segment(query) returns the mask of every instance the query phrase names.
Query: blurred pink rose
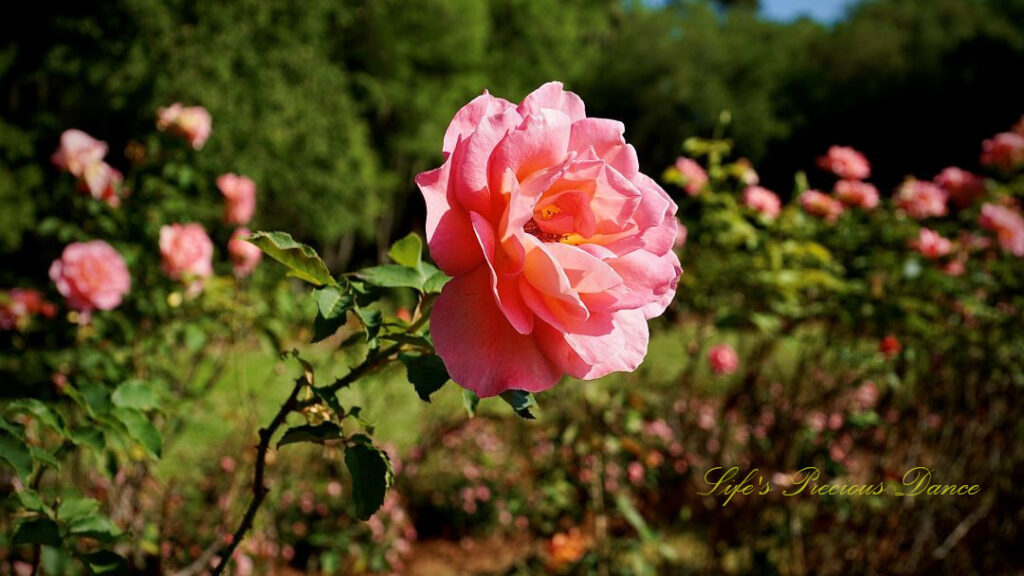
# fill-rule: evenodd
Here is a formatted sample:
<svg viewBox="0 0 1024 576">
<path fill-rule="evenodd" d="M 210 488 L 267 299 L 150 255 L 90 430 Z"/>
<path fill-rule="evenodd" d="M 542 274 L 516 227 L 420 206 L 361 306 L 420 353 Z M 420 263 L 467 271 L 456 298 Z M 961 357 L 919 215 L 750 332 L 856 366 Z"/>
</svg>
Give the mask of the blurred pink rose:
<svg viewBox="0 0 1024 576">
<path fill-rule="evenodd" d="M 874 185 L 865 182 L 854 180 L 839 180 L 836 184 L 834 190 L 835 197 L 845 205 L 870 210 L 876 208 L 879 202 L 879 193 L 877 189 Z"/>
<path fill-rule="evenodd" d="M 202 226 L 196 223 L 164 225 L 160 230 L 159 243 L 163 269 L 171 279 L 183 281 L 195 290 L 201 289 L 201 280 L 213 274 L 212 265 L 213 244 Z"/>
<path fill-rule="evenodd" d="M 640 485 L 643 481 L 645 474 L 645 470 L 643 464 L 637 461 L 631 461 L 627 467 L 627 477 L 630 483 L 634 485 Z"/>
<path fill-rule="evenodd" d="M 245 228 L 239 228 L 234 231 L 228 243 L 228 250 L 233 266 L 233 271 L 235 276 L 241 278 L 250 275 L 262 258 L 262 251 L 256 246 L 246 240 L 250 235 L 250 231 Z"/>
<path fill-rule="evenodd" d="M 121 203 L 123 176 L 120 172 L 104 162 L 99 162 L 88 165 L 82 175 L 81 185 L 94 199 L 103 201 L 112 207 L 118 207 Z"/>
<path fill-rule="evenodd" d="M 88 242 L 71 244 L 64 248 L 61 258 L 53 262 L 49 270 L 49 276 L 55 282 L 57 289 L 66 299 L 68 304 L 72 309 L 85 313 L 87 321 L 89 312 L 93 310 L 111 310 L 120 305 L 124 295 L 129 292 L 131 283 L 129 272 L 121 255 L 102 239 Z"/>
<path fill-rule="evenodd" d="M 431 256 L 452 278 L 436 301 L 431 328 L 437 350 L 454 381 L 486 398 L 509 389 L 543 390 L 555 385 L 564 374 L 589 380 L 615 371 L 634 371 L 646 354 L 648 339 L 647 319 L 660 315 L 672 300 L 681 269 L 672 248 L 677 234 L 676 205 L 653 180 L 640 172 L 635 150 L 623 140 L 624 125 L 617 121 L 586 117 L 582 100 L 555 81 L 539 87 L 518 106 L 485 92 L 458 111 L 444 136 L 444 165 L 416 176 L 427 205 L 426 227 Z"/>
<path fill-rule="evenodd" d="M 984 141 L 982 145 L 982 153 L 979 161 L 984 165 L 1008 172 L 1013 170 L 1024 163 L 1024 135 L 1014 132 L 1004 132 Z"/>
<path fill-rule="evenodd" d="M 927 228 L 921 228 L 918 238 L 911 240 L 910 245 L 928 259 L 935 259 L 949 254 L 952 248 L 952 244 L 950 240 L 943 237 L 935 231 Z"/>
<path fill-rule="evenodd" d="M 682 178 L 682 184 L 684 189 L 688 195 L 694 196 L 700 193 L 709 180 L 706 172 L 700 164 L 690 158 L 680 157 L 676 160 L 674 167 L 678 171 Z"/>
<path fill-rule="evenodd" d="M 996 233 L 997 239 L 1003 251 L 1011 253 L 1018 257 L 1024 256 L 1024 220 L 1019 211 L 1007 207 L 994 204 L 988 203 L 982 205 L 979 222 L 982 227 L 992 232 Z"/>
<path fill-rule="evenodd" d="M 870 177 L 870 165 L 863 154 L 851 147 L 843 146 L 831 146 L 825 155 L 817 159 L 819 167 L 832 173 L 842 179 L 862 180 Z"/>
<path fill-rule="evenodd" d="M 216 181 L 217 186 L 225 198 L 226 203 L 224 217 L 225 223 L 244 226 L 248 224 L 252 218 L 256 207 L 256 185 L 250 178 L 229 173 L 218 177 Z"/>
<path fill-rule="evenodd" d="M 174 134 L 184 137 L 194 149 L 198 150 L 202 148 L 211 133 L 212 125 L 212 119 L 208 111 L 200 106 L 184 107 L 179 103 L 175 103 L 165 108 L 159 108 L 157 112 L 157 128 L 162 131 L 169 131 Z"/>
<path fill-rule="evenodd" d="M 758 186 L 749 186 L 745 188 L 743 196 L 743 202 L 746 206 L 771 218 L 776 218 L 780 212 L 781 208 L 781 202 L 778 196 L 768 189 Z"/>
<path fill-rule="evenodd" d="M 77 177 L 82 177 L 87 167 L 102 161 L 108 150 L 107 143 L 95 139 L 84 132 L 76 129 L 69 129 L 62 133 L 58 150 L 51 157 L 52 163 L 58 168 L 68 172 Z"/>
<path fill-rule="evenodd" d="M 942 188 L 930 182 L 908 178 L 898 189 L 895 198 L 898 207 L 903 210 L 912 218 L 920 220 L 928 218 L 945 216 L 948 212 L 947 207 L 947 194 Z"/>
<path fill-rule="evenodd" d="M 734 373 L 738 367 L 739 361 L 737 354 L 733 348 L 727 344 L 721 344 L 713 347 L 709 350 L 708 359 L 712 370 L 715 374 L 726 375 Z"/>
<path fill-rule="evenodd" d="M 45 300 L 41 292 L 31 289 L 15 288 L 5 292 L 0 292 L 0 330 L 10 330 L 23 327 L 32 315 L 38 314 L 51 319 L 57 314 L 55 305 Z"/>
<path fill-rule="evenodd" d="M 686 226 L 679 220 L 677 224 L 677 229 L 676 236 L 673 243 L 673 249 L 680 250 L 684 248 L 688 237 L 688 230 Z"/>
<path fill-rule="evenodd" d="M 934 183 L 943 188 L 949 195 L 951 202 L 959 208 L 967 207 L 984 194 L 986 187 L 985 179 L 972 173 L 956 167 L 947 167 L 934 178 Z"/>
<path fill-rule="evenodd" d="M 966 256 L 962 256 L 951 260 L 944 265 L 941 271 L 949 276 L 956 277 L 962 276 L 966 271 L 966 267 L 965 262 Z"/>
<path fill-rule="evenodd" d="M 745 158 L 740 158 L 735 163 L 736 168 L 739 180 L 748 186 L 754 186 L 760 184 L 759 176 L 749 160 Z"/>
<path fill-rule="evenodd" d="M 859 387 L 855 393 L 855 400 L 859 409 L 864 410 L 873 409 L 877 404 L 879 396 L 879 391 L 877 386 L 872 380 L 867 380 Z"/>
<path fill-rule="evenodd" d="M 843 212 L 843 206 L 841 202 L 817 190 L 805 190 L 799 198 L 802 207 L 806 213 L 825 219 L 828 223 L 835 223 L 838 218 Z"/>
</svg>

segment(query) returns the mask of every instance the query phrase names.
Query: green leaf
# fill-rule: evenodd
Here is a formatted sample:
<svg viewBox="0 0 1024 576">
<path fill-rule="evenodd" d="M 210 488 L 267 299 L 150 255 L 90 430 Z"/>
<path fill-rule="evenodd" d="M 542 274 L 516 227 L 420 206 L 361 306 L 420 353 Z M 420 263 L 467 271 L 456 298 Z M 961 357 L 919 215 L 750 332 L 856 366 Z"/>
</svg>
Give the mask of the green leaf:
<svg viewBox="0 0 1024 576">
<path fill-rule="evenodd" d="M 258 231 L 252 235 L 249 241 L 261 249 L 265 254 L 289 268 L 291 275 L 318 286 L 336 286 L 337 283 L 330 273 L 326 265 L 314 249 L 307 245 L 295 241 L 289 234 L 282 232 L 270 232 Z"/>
<path fill-rule="evenodd" d="M 158 400 L 156 394 L 148 383 L 140 380 L 130 380 L 121 384 L 112 394 L 111 399 L 114 405 L 121 408 L 128 408 L 143 411 L 155 409 L 158 404 Z"/>
<path fill-rule="evenodd" d="M 13 544 L 39 544 L 53 546 L 61 546 L 61 538 L 58 525 L 53 521 L 47 518 L 38 517 L 27 520 L 19 526 L 13 538 Z"/>
<path fill-rule="evenodd" d="M 8 405 L 9 409 L 19 412 L 30 414 L 40 421 L 43 424 L 62 434 L 66 433 L 64 421 L 60 414 L 54 411 L 49 407 L 40 401 L 35 399 L 20 399 L 12 402 Z"/>
<path fill-rule="evenodd" d="M 100 453 L 104 451 L 106 447 L 105 439 L 102 431 L 97 428 L 90 427 L 88 428 L 81 428 L 70 430 L 69 438 L 77 445 L 87 447 L 96 452 Z"/>
<path fill-rule="evenodd" d="M 373 310 L 360 308 L 356 308 L 355 311 L 363 324 L 366 332 L 366 341 L 371 344 L 378 336 L 382 323 L 382 313 L 378 310 Z"/>
<path fill-rule="evenodd" d="M 530 409 L 538 406 L 532 394 L 528 392 L 520 390 L 507 390 L 500 394 L 501 399 L 508 403 L 519 416 L 525 419 L 536 419 Z"/>
<path fill-rule="evenodd" d="M 130 409 L 118 408 L 113 411 L 116 418 L 124 424 L 130 436 L 141 444 L 144 449 L 154 458 L 159 458 L 162 450 L 162 438 L 159 432 L 146 416 L 140 412 Z"/>
<path fill-rule="evenodd" d="M 83 559 L 93 575 L 104 576 L 117 576 L 129 574 L 129 567 L 127 561 L 119 555 L 109 550 L 102 550 L 85 555 Z"/>
<path fill-rule="evenodd" d="M 428 354 L 420 356 L 403 355 L 399 357 L 405 366 L 409 380 L 413 385 L 420 398 L 426 402 L 430 402 L 430 395 L 440 389 L 449 379 L 446 368 L 440 357 L 435 354 Z"/>
<path fill-rule="evenodd" d="M 419 348 L 428 353 L 432 353 L 434 349 L 433 344 L 427 336 L 420 336 L 402 332 L 397 333 L 381 334 L 380 338 L 389 340 L 400 343 Z"/>
<path fill-rule="evenodd" d="M 60 463 L 57 459 L 54 454 L 43 448 L 36 446 L 28 446 L 33 459 L 38 462 L 48 465 L 56 469 L 60 470 Z"/>
<path fill-rule="evenodd" d="M 356 276 L 373 285 L 387 288 L 402 287 L 414 288 L 418 290 L 422 288 L 426 279 L 419 270 L 409 268 L 397 265 L 382 265 L 363 269 L 355 273 Z"/>
<path fill-rule="evenodd" d="M 93 498 L 75 497 L 70 497 L 61 502 L 57 510 L 57 519 L 65 523 L 69 523 L 80 519 L 98 514 L 101 506 L 99 501 Z"/>
<path fill-rule="evenodd" d="M 107 516 L 96 513 L 90 516 L 80 518 L 69 523 L 69 534 L 75 536 L 92 538 L 104 542 L 108 542 L 120 536 L 122 532 Z"/>
<path fill-rule="evenodd" d="M 341 430 L 338 425 L 331 422 L 325 422 L 317 426 L 306 425 L 289 428 L 284 434 L 277 445 L 278 448 L 290 444 L 304 442 L 322 443 L 326 440 L 335 439 L 342 437 Z"/>
<path fill-rule="evenodd" d="M 362 520 L 367 520 L 383 505 L 384 499 L 393 479 L 393 474 L 389 458 L 384 452 L 370 445 L 363 443 L 356 443 L 345 448 L 345 463 L 351 474 L 353 483 L 353 497 L 356 507 L 357 516 Z"/>
<path fill-rule="evenodd" d="M 434 269 L 429 275 L 423 286 L 423 292 L 430 294 L 437 294 L 441 292 L 444 286 L 451 278 L 431 265 L 424 263 L 423 268 L 428 267 Z"/>
<path fill-rule="evenodd" d="M 40 496 L 33 490 L 26 489 L 17 493 L 17 496 L 23 509 L 33 512 L 44 513 L 49 509 Z"/>
<path fill-rule="evenodd" d="M 463 406 L 469 418 L 475 417 L 476 411 L 480 401 L 479 397 L 472 391 L 467 389 L 463 389 L 462 394 Z"/>
<path fill-rule="evenodd" d="M 412 269 L 419 270 L 422 257 L 422 241 L 416 233 L 411 233 L 395 243 L 390 249 L 388 253 L 392 260 L 398 264 Z"/>
<path fill-rule="evenodd" d="M 33 468 L 33 460 L 31 452 L 29 448 L 22 439 L 15 436 L 5 430 L 0 432 L 0 459 L 4 460 L 14 469 L 18 476 L 24 480 L 30 476 Z"/>
<path fill-rule="evenodd" d="M 351 293 L 335 286 L 329 286 L 314 291 L 314 299 L 317 304 L 317 314 L 314 321 L 312 343 L 319 342 L 331 336 L 347 322 L 347 311 L 354 306 L 354 298 Z"/>
</svg>

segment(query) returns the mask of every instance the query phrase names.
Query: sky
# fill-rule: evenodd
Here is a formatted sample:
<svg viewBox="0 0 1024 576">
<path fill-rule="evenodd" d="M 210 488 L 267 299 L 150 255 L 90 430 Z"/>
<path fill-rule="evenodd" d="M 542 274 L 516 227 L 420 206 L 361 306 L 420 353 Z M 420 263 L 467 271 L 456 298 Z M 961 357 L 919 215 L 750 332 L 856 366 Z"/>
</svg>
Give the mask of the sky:
<svg viewBox="0 0 1024 576">
<path fill-rule="evenodd" d="M 764 16 L 771 19 L 786 21 L 793 20 L 802 16 L 807 16 L 820 21 L 828 23 L 834 22 L 843 16 L 845 7 L 854 3 L 855 0 L 761 0 L 761 11 Z"/>
</svg>

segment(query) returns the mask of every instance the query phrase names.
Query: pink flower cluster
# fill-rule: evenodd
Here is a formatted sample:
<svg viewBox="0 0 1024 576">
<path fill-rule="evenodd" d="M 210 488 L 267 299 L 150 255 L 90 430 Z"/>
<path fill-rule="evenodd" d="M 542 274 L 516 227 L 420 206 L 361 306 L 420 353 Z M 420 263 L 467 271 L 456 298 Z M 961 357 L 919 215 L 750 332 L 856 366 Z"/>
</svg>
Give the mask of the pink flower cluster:
<svg viewBox="0 0 1024 576">
<path fill-rule="evenodd" d="M 931 182 L 913 179 L 907 179 L 897 190 L 895 197 L 896 205 L 909 216 L 917 220 L 921 220 L 933 217 L 947 216 L 947 192 L 939 186 Z"/>
<path fill-rule="evenodd" d="M 955 206 L 962 209 L 968 207 L 984 194 L 986 189 L 986 183 L 985 179 L 965 170 L 955 167 L 948 167 L 941 171 L 932 181 L 947 192 L 950 200 Z"/>
<path fill-rule="evenodd" d="M 687 194 L 691 196 L 697 196 L 708 182 L 708 175 L 701 165 L 692 159 L 684 157 L 679 157 L 676 161 L 674 167 L 677 172 L 683 187 Z"/>
<path fill-rule="evenodd" d="M 247 177 L 232 173 L 227 173 L 218 177 L 215 183 L 225 198 L 225 206 L 224 221 L 229 224 L 244 226 L 250 222 L 254 214 L 256 206 L 256 186 L 254 181 Z"/>
<path fill-rule="evenodd" d="M 781 210 L 781 202 L 778 196 L 773 192 L 761 186 L 749 186 L 745 188 L 743 196 L 743 204 L 768 218 L 773 219 L 777 217 Z"/>
<path fill-rule="evenodd" d="M 952 249 L 952 242 L 945 238 L 935 231 L 927 228 L 922 228 L 919 232 L 919 237 L 911 241 L 910 245 L 927 258 L 934 259 L 944 256 L 950 253 Z"/>
<path fill-rule="evenodd" d="M 81 130 L 69 129 L 62 133 L 58 149 L 51 157 L 52 163 L 59 169 L 70 173 L 78 179 L 79 189 L 95 199 L 103 201 L 113 207 L 119 206 L 123 192 L 122 187 L 123 175 L 104 161 L 108 148 L 106 143 L 95 139 Z"/>
<path fill-rule="evenodd" d="M 834 174 L 841 179 L 852 180 L 864 180 L 870 176 L 870 165 L 863 154 L 851 147 L 843 146 L 831 146 L 825 155 L 818 159 L 819 167 Z"/>
<path fill-rule="evenodd" d="M 984 228 L 995 233 L 1001 249 L 1018 257 L 1024 256 L 1024 219 L 1018 209 L 1012 209 L 1008 207 L 994 204 L 987 203 L 982 206 L 980 216 L 980 225 Z"/>
<path fill-rule="evenodd" d="M 45 301 L 42 293 L 36 290 L 15 288 L 4 292 L 0 292 L 0 330 L 5 331 L 15 329 L 23 329 L 33 315 L 41 315 L 48 318 L 53 318 L 57 311 L 56 306 L 52 303 Z"/>
<path fill-rule="evenodd" d="M 720 375 L 728 375 L 734 373 L 738 367 L 739 363 L 739 359 L 735 350 L 729 344 L 720 344 L 711 348 L 708 353 L 708 360 L 711 368 L 714 373 Z"/>
<path fill-rule="evenodd" d="M 840 201 L 828 195 L 817 190 L 805 190 L 799 197 L 801 205 L 805 212 L 814 216 L 820 217 L 830 223 L 835 223 L 844 210 L 843 205 Z"/>
<path fill-rule="evenodd" d="M 984 141 L 980 162 L 984 165 L 992 167 L 1005 172 L 1011 172 L 1024 164 L 1024 134 L 1017 132 L 1005 132 L 996 135 L 990 139 Z"/>
<path fill-rule="evenodd" d="M 212 118 L 208 111 L 200 106 L 185 107 L 179 103 L 175 103 L 168 107 L 157 109 L 157 128 L 161 131 L 168 131 L 186 139 L 194 150 L 198 150 L 202 148 L 209 137 L 212 129 Z"/>
<path fill-rule="evenodd" d="M 172 224 L 161 227 L 159 237 L 159 247 L 162 259 L 163 270 L 170 278 L 181 281 L 189 287 L 189 291 L 195 293 L 202 289 L 203 280 L 213 274 L 212 264 L 213 244 L 203 227 L 199 224 L 191 223 L 189 224 Z"/>
<path fill-rule="evenodd" d="M 879 203 L 879 192 L 875 186 L 866 182 L 855 180 L 840 180 L 835 184 L 834 191 L 835 197 L 846 206 L 854 207 L 858 207 L 865 210 L 870 210 L 876 208 Z"/>
</svg>

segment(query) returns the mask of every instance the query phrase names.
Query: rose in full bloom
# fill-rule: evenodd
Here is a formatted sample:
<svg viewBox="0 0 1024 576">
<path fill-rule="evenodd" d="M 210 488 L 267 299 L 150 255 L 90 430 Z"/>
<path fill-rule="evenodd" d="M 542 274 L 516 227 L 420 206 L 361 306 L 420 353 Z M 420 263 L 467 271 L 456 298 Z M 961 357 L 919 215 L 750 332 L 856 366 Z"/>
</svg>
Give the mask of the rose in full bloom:
<svg viewBox="0 0 1024 576">
<path fill-rule="evenodd" d="M 985 179 L 965 170 L 955 167 L 947 167 L 938 174 L 933 180 L 935 184 L 941 187 L 947 192 L 952 203 L 959 208 L 964 208 L 968 206 L 985 193 L 986 185 Z"/>
<path fill-rule="evenodd" d="M 857 180 L 867 179 L 870 175 L 870 165 L 863 154 L 851 147 L 843 146 L 831 146 L 825 155 L 818 158 L 818 164 L 820 168 L 832 173 L 842 179 Z"/>
<path fill-rule="evenodd" d="M 862 181 L 854 180 L 840 180 L 835 184 L 834 193 L 836 198 L 846 206 L 857 207 L 866 210 L 870 210 L 876 208 L 879 202 L 879 193 L 877 189 L 874 185 Z"/>
<path fill-rule="evenodd" d="M 87 167 L 101 162 L 105 156 L 108 150 L 107 144 L 94 138 L 82 131 L 75 129 L 69 129 L 62 133 L 57 151 L 51 157 L 51 161 L 58 169 L 66 171 L 77 177 L 82 177 Z"/>
<path fill-rule="evenodd" d="M 777 217 L 781 209 L 781 202 L 779 198 L 776 194 L 769 190 L 760 186 L 749 186 L 745 188 L 743 196 L 743 203 L 750 208 L 765 215 L 767 217 L 773 219 Z"/>
<path fill-rule="evenodd" d="M 58 292 L 66 298 L 68 304 L 72 309 L 85 313 L 87 319 L 90 312 L 94 310 L 111 310 L 120 305 L 124 295 L 129 292 L 131 283 L 129 273 L 121 255 L 102 239 L 88 242 L 70 244 L 64 249 L 61 257 L 53 262 L 49 270 L 49 275 L 56 285 Z"/>
<path fill-rule="evenodd" d="M 999 244 L 1003 251 L 1008 252 L 1018 257 L 1024 256 L 1024 217 L 1016 210 L 995 204 L 987 203 L 982 205 L 980 216 L 980 226 L 996 234 Z"/>
<path fill-rule="evenodd" d="M 928 218 L 945 216 L 948 212 L 947 207 L 947 193 L 940 187 L 930 182 L 913 179 L 909 179 L 897 190 L 895 198 L 898 207 L 904 211 L 912 218 L 920 220 Z"/>
<path fill-rule="evenodd" d="M 159 108 L 157 112 L 157 128 L 162 131 L 169 131 L 177 135 L 184 137 L 195 150 L 201 149 L 210 135 L 212 127 L 212 118 L 208 111 L 200 106 L 185 107 L 179 103 L 175 103 L 165 108 Z"/>
<path fill-rule="evenodd" d="M 189 285 L 191 290 L 196 291 L 202 289 L 202 280 L 213 274 L 212 265 L 213 244 L 203 227 L 197 223 L 164 225 L 160 230 L 159 243 L 163 269 L 173 280 L 180 280 Z"/>
<path fill-rule="evenodd" d="M 950 253 L 952 248 L 952 244 L 950 240 L 943 237 L 936 231 L 926 228 L 921 228 L 918 238 L 911 241 L 910 245 L 925 257 L 931 259 L 935 259 L 946 255 Z"/>
<path fill-rule="evenodd" d="M 841 202 L 817 190 L 805 190 L 799 198 L 802 207 L 806 213 L 825 219 L 828 223 L 834 223 L 843 212 L 843 206 Z"/>
<path fill-rule="evenodd" d="M 53 318 L 56 314 L 56 307 L 52 303 L 45 301 L 42 293 L 36 290 L 15 288 L 4 292 L 0 292 L 0 330 L 11 330 L 17 328 L 23 328 L 28 322 L 31 316 L 38 314 L 48 318 Z"/>
<path fill-rule="evenodd" d="M 739 361 L 738 355 L 730 345 L 726 344 L 720 344 L 711 348 L 708 353 L 708 359 L 711 369 L 715 374 L 724 375 L 733 374 L 738 367 Z"/>
<path fill-rule="evenodd" d="M 224 217 L 225 223 L 244 226 L 248 224 L 252 219 L 256 206 L 256 186 L 254 181 L 247 177 L 231 173 L 218 176 L 216 184 L 226 200 Z"/>
<path fill-rule="evenodd" d="M 681 179 L 681 184 L 688 195 L 693 196 L 697 195 L 704 187 L 708 181 L 708 176 L 703 167 L 693 159 L 683 157 L 679 157 L 674 164 L 674 168 L 678 172 Z"/>
<path fill-rule="evenodd" d="M 262 251 L 255 245 L 246 240 L 250 235 L 250 231 L 245 228 L 239 228 L 234 231 L 228 243 L 228 252 L 233 265 L 233 272 L 235 276 L 241 278 L 250 275 L 262 258 Z"/>
<path fill-rule="evenodd" d="M 1003 132 L 983 142 L 980 160 L 982 164 L 1007 172 L 1011 171 L 1024 164 L 1024 135 L 1014 132 Z"/>
<path fill-rule="evenodd" d="M 458 111 L 443 138 L 444 165 L 415 178 L 428 205 L 426 227 L 431 255 L 444 272 L 452 277 L 435 303 L 431 324 L 434 343 L 453 380 L 484 398 L 511 389 L 538 391 L 554 386 L 564 374 L 589 380 L 615 371 L 633 371 L 645 357 L 648 341 L 647 319 L 660 315 L 672 300 L 681 269 L 672 247 L 677 233 L 676 206 L 655 181 L 640 172 L 635 150 L 625 142 L 620 121 L 586 117 L 583 100 L 557 83 L 547 83 L 528 95 L 519 106 L 485 92 Z"/>
</svg>

